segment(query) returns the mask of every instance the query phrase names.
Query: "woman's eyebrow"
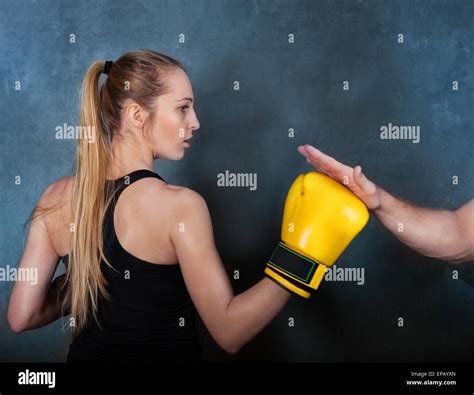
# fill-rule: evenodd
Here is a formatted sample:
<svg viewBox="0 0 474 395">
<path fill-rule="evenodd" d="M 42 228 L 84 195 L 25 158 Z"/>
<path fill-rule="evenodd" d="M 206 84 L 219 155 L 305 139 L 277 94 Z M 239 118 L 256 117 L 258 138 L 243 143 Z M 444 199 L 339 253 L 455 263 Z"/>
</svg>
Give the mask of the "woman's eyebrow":
<svg viewBox="0 0 474 395">
<path fill-rule="evenodd" d="M 177 100 L 177 102 L 181 101 L 188 100 L 192 102 L 193 102 L 193 99 L 191 98 L 182 98 L 184 99 Z"/>
</svg>

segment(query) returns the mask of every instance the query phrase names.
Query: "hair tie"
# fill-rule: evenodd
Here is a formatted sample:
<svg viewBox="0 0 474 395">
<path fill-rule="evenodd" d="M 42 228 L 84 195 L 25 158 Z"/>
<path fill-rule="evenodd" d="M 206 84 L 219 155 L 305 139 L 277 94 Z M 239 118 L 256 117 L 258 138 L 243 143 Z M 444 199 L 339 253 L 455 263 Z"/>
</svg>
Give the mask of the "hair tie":
<svg viewBox="0 0 474 395">
<path fill-rule="evenodd" d="M 102 72 L 103 72 L 103 73 L 108 75 L 110 73 L 113 63 L 113 61 L 106 61 Z"/>
</svg>

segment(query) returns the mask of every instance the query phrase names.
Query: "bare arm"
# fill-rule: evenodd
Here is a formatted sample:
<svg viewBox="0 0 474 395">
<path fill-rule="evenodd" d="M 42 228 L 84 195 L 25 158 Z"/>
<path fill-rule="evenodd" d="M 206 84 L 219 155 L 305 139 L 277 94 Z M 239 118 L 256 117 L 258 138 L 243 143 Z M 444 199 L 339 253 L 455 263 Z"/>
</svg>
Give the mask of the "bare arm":
<svg viewBox="0 0 474 395">
<path fill-rule="evenodd" d="M 25 248 L 18 267 L 29 275 L 30 281 L 16 281 L 10 297 L 7 316 L 8 322 L 13 331 L 19 332 L 36 328 L 49 324 L 61 316 L 58 300 L 62 302 L 61 298 L 58 280 L 50 283 L 56 269 L 59 258 L 51 242 L 46 225 L 42 218 L 37 218 L 31 224 Z"/>
<path fill-rule="evenodd" d="M 10 299 L 7 316 L 10 327 L 13 331 L 18 332 L 38 328 L 53 322 L 61 316 L 60 311 L 60 304 L 58 301 L 59 285 L 57 281 L 51 287 L 51 280 L 56 268 L 59 257 L 49 243 L 49 236 L 41 219 L 32 224 L 25 249 L 18 268 L 29 272 L 30 279 L 36 279 L 33 281 L 16 281 L 13 288 Z"/>
<path fill-rule="evenodd" d="M 374 212 L 382 224 L 389 230 L 401 241 L 421 254 L 431 257 L 438 258 L 453 263 L 465 262 L 474 260 L 474 198 L 456 211 L 428 209 L 416 206 L 394 197 L 382 189 L 378 188 L 381 204 Z"/>
<path fill-rule="evenodd" d="M 235 353 L 245 344 L 258 334 L 280 311 L 289 299 L 291 295 L 266 277 L 246 291 L 238 295 L 234 295 L 233 289 L 215 246 L 211 220 L 207 206 L 203 198 L 199 194 L 187 189 L 179 193 L 184 194 L 170 232 L 172 242 L 175 248 L 181 267 L 186 285 L 194 304 L 204 323 L 212 336 L 221 347 L 228 352 Z M 262 261 L 262 272 L 265 267 Z"/>
<path fill-rule="evenodd" d="M 299 152 L 307 158 L 308 163 L 343 184 L 359 197 L 373 212 L 384 226 L 401 241 L 421 254 L 454 263 L 465 262 L 474 260 L 474 198 L 460 208 L 454 211 L 428 209 L 415 206 L 393 196 L 366 178 L 360 166 L 353 168 L 341 163 L 311 146 L 307 145 L 298 148 Z"/>
</svg>

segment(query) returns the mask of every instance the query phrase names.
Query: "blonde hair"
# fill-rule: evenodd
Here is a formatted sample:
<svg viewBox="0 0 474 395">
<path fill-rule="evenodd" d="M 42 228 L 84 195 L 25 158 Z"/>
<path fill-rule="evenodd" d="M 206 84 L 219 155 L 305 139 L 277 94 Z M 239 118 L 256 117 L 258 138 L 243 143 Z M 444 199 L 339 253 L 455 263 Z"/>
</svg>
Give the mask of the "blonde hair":
<svg viewBox="0 0 474 395">
<path fill-rule="evenodd" d="M 99 80 L 106 61 L 96 61 L 89 68 L 82 83 L 80 121 L 81 130 L 91 129 L 96 135 L 92 142 L 86 139 L 77 139 L 76 170 L 71 201 L 71 211 L 75 227 L 71 235 L 71 246 L 65 279 L 60 287 L 67 289 L 62 304 L 62 312 L 70 312 L 75 321 L 72 330 L 74 337 L 90 323 L 92 316 L 97 322 L 98 297 L 110 298 L 106 282 L 101 270 L 101 260 L 112 267 L 104 253 L 103 234 L 104 216 L 115 192 L 106 181 L 107 171 L 112 161 L 111 142 L 121 127 L 121 110 L 126 100 L 131 99 L 150 112 L 150 121 L 156 112 L 155 99 L 168 91 L 165 79 L 167 73 L 178 68 L 186 71 L 182 64 L 169 56 L 150 50 L 139 50 L 124 54 L 114 62 L 105 82 L 99 91 Z M 30 219 L 57 209 L 57 205 L 47 207 L 36 207 Z"/>
</svg>

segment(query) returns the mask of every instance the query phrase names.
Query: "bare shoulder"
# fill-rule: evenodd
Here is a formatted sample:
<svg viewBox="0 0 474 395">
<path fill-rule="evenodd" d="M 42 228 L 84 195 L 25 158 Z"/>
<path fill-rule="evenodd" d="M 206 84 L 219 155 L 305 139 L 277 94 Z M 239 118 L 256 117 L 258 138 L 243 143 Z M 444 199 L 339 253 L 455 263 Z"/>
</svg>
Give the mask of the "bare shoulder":
<svg viewBox="0 0 474 395">
<path fill-rule="evenodd" d="M 75 176 L 67 176 L 57 180 L 46 187 L 38 201 L 34 210 L 36 219 L 36 214 L 48 223 L 58 221 L 59 217 L 64 216 L 64 211 L 69 209 L 70 205 L 70 197 L 72 196 L 72 192 Z"/>
<path fill-rule="evenodd" d="M 173 191 L 174 199 L 173 207 L 170 213 L 172 216 L 172 225 L 170 235 L 174 242 L 182 238 L 184 230 L 186 230 L 187 240 L 194 240 L 190 235 L 194 234 L 196 242 L 204 243 L 212 233 L 212 223 L 208 207 L 204 198 L 197 192 L 189 188 L 182 187 Z"/>
<path fill-rule="evenodd" d="M 176 217 L 177 215 L 184 214 L 191 210 L 195 210 L 201 207 L 207 207 L 204 198 L 197 192 L 189 188 L 165 183 L 155 178 L 141 179 L 135 190 L 137 198 L 141 199 L 144 206 L 148 208 L 150 213 L 156 212 L 155 208 L 161 207 L 171 214 L 172 217 Z"/>
<path fill-rule="evenodd" d="M 198 192 L 186 187 L 162 183 L 158 183 L 156 179 L 151 179 L 141 184 L 144 190 L 142 194 L 138 199 L 141 199 L 140 206 L 143 211 L 141 211 L 141 223 L 148 229 L 150 234 L 155 234 L 158 239 L 162 236 L 163 229 L 167 229 L 169 240 L 173 243 L 185 226 L 187 235 L 190 230 L 194 230 L 203 237 L 212 227 L 209 212 L 205 200 Z M 136 193 L 140 193 L 137 188 Z"/>
<path fill-rule="evenodd" d="M 56 204 L 65 198 L 70 195 L 74 184 L 75 176 L 65 176 L 48 185 L 45 189 L 39 201 L 48 205 Z"/>
<path fill-rule="evenodd" d="M 197 192 L 189 188 L 180 186 L 168 185 L 170 194 L 175 198 L 176 206 L 180 208 L 193 207 L 205 204 L 204 198 Z"/>
<path fill-rule="evenodd" d="M 64 251 L 60 248 L 64 242 L 61 237 L 62 234 L 69 234 L 63 231 L 72 222 L 71 213 L 71 199 L 75 176 L 66 176 L 55 181 L 46 187 L 33 210 L 29 219 L 34 223 L 38 220 L 44 224 L 57 251 Z"/>
<path fill-rule="evenodd" d="M 208 208 L 205 199 L 198 192 L 186 187 L 178 187 L 170 186 L 170 193 L 173 197 L 173 206 L 175 218 L 180 219 L 191 219 L 191 217 L 197 219 L 203 219 L 202 217 L 208 216 Z"/>
</svg>

